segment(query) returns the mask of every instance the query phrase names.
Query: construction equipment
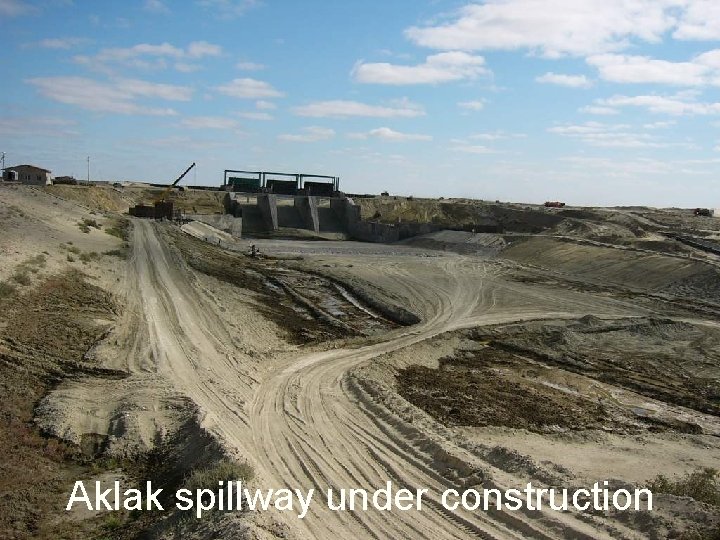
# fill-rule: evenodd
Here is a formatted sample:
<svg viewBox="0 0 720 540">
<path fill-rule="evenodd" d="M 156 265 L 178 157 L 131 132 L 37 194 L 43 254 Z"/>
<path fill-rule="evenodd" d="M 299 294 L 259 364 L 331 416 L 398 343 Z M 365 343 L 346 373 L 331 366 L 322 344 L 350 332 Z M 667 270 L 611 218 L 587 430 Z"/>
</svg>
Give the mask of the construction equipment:
<svg viewBox="0 0 720 540">
<path fill-rule="evenodd" d="M 544 203 L 545 208 L 546 207 L 553 208 L 560 208 L 565 207 L 565 203 L 564 202 L 556 201 L 548 201 Z"/>
<path fill-rule="evenodd" d="M 713 212 L 711 209 L 705 208 L 696 208 L 694 211 L 694 215 L 696 216 L 711 217 L 713 216 Z"/>
<path fill-rule="evenodd" d="M 129 209 L 129 215 L 137 217 L 144 217 L 158 219 L 173 219 L 174 213 L 174 206 L 172 201 L 165 200 L 170 191 L 186 176 L 189 171 L 195 167 L 196 163 L 194 161 L 176 180 L 169 185 L 154 199 L 153 206 L 139 204 Z"/>
<path fill-rule="evenodd" d="M 172 184 L 168 185 L 154 201 L 156 204 L 160 202 L 165 202 L 165 198 L 172 189 L 174 187 L 186 176 L 189 171 L 195 167 L 196 163 L 194 161 Z"/>
</svg>

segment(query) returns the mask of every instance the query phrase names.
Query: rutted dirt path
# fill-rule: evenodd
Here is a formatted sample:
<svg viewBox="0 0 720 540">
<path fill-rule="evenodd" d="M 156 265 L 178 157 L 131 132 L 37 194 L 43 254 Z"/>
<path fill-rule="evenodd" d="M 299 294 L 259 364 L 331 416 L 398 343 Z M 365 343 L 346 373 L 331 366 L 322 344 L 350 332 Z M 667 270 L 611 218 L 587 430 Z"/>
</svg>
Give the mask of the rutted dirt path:
<svg viewBox="0 0 720 540">
<path fill-rule="evenodd" d="M 575 314 L 523 309 L 497 311 L 496 278 L 502 266 L 486 264 L 478 258 L 442 257 L 424 260 L 435 276 L 432 286 L 397 263 L 378 268 L 427 318 L 415 327 L 393 330 L 369 345 L 302 354 L 278 360 L 268 372 L 260 375 L 234 359 L 230 336 L 209 302 L 199 294 L 188 273 L 175 263 L 152 222 L 135 221 L 133 268 L 137 283 L 133 286 L 147 326 L 149 341 L 157 372 L 171 381 L 178 391 L 194 400 L 203 415 L 203 424 L 227 446 L 254 460 L 263 487 L 315 488 L 318 497 L 304 521 L 289 513 L 276 516 L 303 538 L 352 538 L 557 538 L 561 537 L 600 538 L 608 536 L 600 522 L 592 525 L 568 515 L 541 512 L 531 518 L 519 513 L 492 512 L 450 513 L 441 508 L 438 495 L 448 488 L 476 484 L 481 468 L 491 468 L 450 443 L 433 439 L 384 408 L 348 376 L 349 370 L 373 358 L 416 343 L 446 331 L 473 325 L 549 316 L 562 317 Z M 422 511 L 330 512 L 322 502 L 327 488 L 364 488 L 372 491 L 382 487 L 391 479 L 397 488 L 430 488 Z M 521 487 L 520 480 L 493 469 L 494 486 Z"/>
</svg>

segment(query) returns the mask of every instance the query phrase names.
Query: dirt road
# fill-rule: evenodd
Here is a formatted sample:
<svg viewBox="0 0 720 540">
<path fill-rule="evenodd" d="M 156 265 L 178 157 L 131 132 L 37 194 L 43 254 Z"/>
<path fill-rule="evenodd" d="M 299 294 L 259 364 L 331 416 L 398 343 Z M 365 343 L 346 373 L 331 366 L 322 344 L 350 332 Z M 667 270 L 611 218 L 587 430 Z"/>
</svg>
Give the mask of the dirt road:
<svg viewBox="0 0 720 540">
<path fill-rule="evenodd" d="M 431 266 L 424 271 L 435 276 L 431 287 L 422 275 L 417 277 L 403 264 L 388 264 L 377 269 L 425 315 L 424 322 L 413 327 L 393 330 L 371 345 L 280 357 L 261 376 L 236 361 L 229 335 L 211 302 L 201 295 L 187 272 L 172 257 L 152 222 L 135 221 L 133 267 L 136 284 L 133 288 L 141 305 L 156 371 L 199 406 L 205 426 L 229 448 L 255 460 L 261 486 L 313 489 L 324 495 L 328 487 L 378 489 L 391 479 L 397 487 L 430 489 L 422 511 L 384 513 L 379 511 L 332 512 L 316 501 L 304 521 L 286 513 L 276 515 L 302 538 L 336 538 L 342 536 L 358 538 L 556 538 L 572 533 L 575 537 L 600 538 L 607 534 L 601 519 L 579 521 L 570 515 L 538 513 L 532 517 L 517 513 L 494 512 L 450 513 L 439 505 L 439 494 L 448 488 L 475 484 L 481 469 L 492 469 L 438 434 L 432 437 L 396 416 L 347 375 L 349 371 L 368 360 L 427 339 L 442 332 L 468 326 L 547 316 L 561 317 L 575 314 L 519 305 L 506 310 L 497 309 L 498 279 L 503 267 L 474 258 L 454 257 L 425 258 L 414 263 Z M 491 470 L 495 486 L 515 487 L 518 480 L 499 470 Z"/>
</svg>

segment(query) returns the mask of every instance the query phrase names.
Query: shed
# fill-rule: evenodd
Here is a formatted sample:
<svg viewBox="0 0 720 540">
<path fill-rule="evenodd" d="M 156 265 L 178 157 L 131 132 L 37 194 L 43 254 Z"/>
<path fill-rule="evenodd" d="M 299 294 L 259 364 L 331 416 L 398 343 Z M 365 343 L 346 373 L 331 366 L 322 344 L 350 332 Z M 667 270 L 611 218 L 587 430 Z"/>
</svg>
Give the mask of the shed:
<svg viewBox="0 0 720 540">
<path fill-rule="evenodd" d="M 24 164 L 6 168 L 3 172 L 3 180 L 15 180 L 20 182 L 20 183 L 32 185 L 52 185 L 52 178 L 51 171 L 43 168 L 32 165 Z"/>
</svg>

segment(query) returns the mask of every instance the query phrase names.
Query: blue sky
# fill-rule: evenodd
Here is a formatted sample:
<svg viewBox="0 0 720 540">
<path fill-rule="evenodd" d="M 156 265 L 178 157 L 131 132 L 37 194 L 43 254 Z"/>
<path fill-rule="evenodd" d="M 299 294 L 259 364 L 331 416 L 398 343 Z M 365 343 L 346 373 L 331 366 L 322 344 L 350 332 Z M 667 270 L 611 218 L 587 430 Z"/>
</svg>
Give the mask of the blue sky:
<svg viewBox="0 0 720 540">
<path fill-rule="evenodd" d="M 201 0 L 129 0 L 122 2 L 0 0 L 0 74 L 0 151 L 7 153 L 6 164 L 35 163 L 56 173 L 84 177 L 89 154 L 93 179 L 170 182 L 194 160 L 198 165 L 187 183 L 218 184 L 226 167 L 339 175 L 344 191 L 491 199 L 525 202 L 555 200 L 594 205 L 720 206 L 720 3 L 715 0 L 489 0 L 473 3 L 444 0 L 345 1 Z"/>
</svg>

